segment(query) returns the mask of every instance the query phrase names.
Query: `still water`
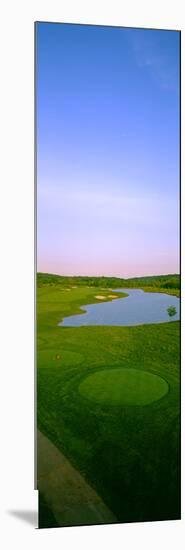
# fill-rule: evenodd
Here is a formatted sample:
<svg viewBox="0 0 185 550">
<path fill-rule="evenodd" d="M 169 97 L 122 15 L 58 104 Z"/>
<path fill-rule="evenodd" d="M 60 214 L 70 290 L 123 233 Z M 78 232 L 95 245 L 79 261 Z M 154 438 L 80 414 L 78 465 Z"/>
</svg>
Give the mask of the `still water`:
<svg viewBox="0 0 185 550">
<path fill-rule="evenodd" d="M 144 324 L 169 322 L 177 320 L 180 318 L 180 301 L 177 297 L 162 293 L 155 293 L 145 292 L 140 289 L 128 289 L 119 289 L 112 291 L 116 293 L 120 292 L 124 292 L 128 293 L 128 297 L 115 299 L 109 302 L 103 302 L 96 304 L 86 305 L 81 308 L 84 313 L 67 317 L 58 325 L 62 326 L 75 327 L 91 325 L 130 326 Z M 171 317 L 168 315 L 167 308 L 173 305 L 176 309 L 176 314 Z"/>
</svg>

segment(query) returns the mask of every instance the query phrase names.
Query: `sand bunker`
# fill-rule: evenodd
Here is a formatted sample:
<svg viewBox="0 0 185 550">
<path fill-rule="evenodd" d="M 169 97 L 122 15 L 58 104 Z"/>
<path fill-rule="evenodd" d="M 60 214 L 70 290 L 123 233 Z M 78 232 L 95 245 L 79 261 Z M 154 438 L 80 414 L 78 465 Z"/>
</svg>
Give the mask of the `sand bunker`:
<svg viewBox="0 0 185 550">
<path fill-rule="evenodd" d="M 95 296 L 96 299 L 103 300 L 107 297 L 104 296 L 99 295 Z"/>
<path fill-rule="evenodd" d="M 108 295 L 109 298 L 113 298 L 114 299 L 119 297 L 116 295 Z"/>
</svg>

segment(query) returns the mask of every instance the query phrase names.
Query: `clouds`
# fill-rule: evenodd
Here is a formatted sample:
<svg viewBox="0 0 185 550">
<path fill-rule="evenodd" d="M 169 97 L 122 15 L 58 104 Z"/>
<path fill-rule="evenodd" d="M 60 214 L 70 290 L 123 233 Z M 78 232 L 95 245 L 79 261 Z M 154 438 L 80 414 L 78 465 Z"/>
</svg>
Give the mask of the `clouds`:
<svg viewBox="0 0 185 550">
<path fill-rule="evenodd" d="M 129 42 L 135 57 L 136 62 L 138 67 L 148 72 L 153 81 L 162 88 L 166 90 L 179 92 L 179 33 L 175 31 L 149 31 L 147 30 L 142 32 L 137 31 L 129 35 Z"/>
<path fill-rule="evenodd" d="M 38 221 L 38 260 L 40 270 L 52 271 L 57 264 L 59 272 L 88 273 L 120 274 L 155 273 L 177 271 L 177 258 L 179 247 L 179 126 L 178 70 L 179 66 L 178 33 L 137 29 L 124 29 L 63 25 L 52 26 L 39 24 L 37 45 L 38 51 L 38 107 L 37 111 Z"/>
<path fill-rule="evenodd" d="M 170 197 L 158 195 L 149 191 L 139 195 L 134 193 L 134 186 L 130 186 L 132 191 L 128 194 L 128 184 L 127 187 L 127 192 L 118 193 L 117 190 L 96 189 L 88 188 L 88 183 L 86 189 L 73 186 L 66 187 L 64 183 L 63 185 L 53 186 L 49 185 L 39 189 L 38 196 L 38 211 L 45 212 L 46 215 L 63 220 L 68 217 L 69 222 L 79 216 L 89 220 L 89 224 L 93 220 L 97 223 L 103 220 L 108 224 L 114 223 L 117 227 L 118 223 L 121 230 L 135 229 L 139 230 L 152 227 L 156 231 L 165 230 L 170 222 L 174 226 L 178 221 L 178 204 Z"/>
</svg>

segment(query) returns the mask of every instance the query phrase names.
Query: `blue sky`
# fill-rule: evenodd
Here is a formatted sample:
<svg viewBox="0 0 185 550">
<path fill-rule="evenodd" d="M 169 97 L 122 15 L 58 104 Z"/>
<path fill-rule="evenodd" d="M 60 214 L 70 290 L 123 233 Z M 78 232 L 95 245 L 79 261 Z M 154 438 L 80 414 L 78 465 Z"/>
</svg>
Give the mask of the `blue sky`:
<svg viewBox="0 0 185 550">
<path fill-rule="evenodd" d="M 179 272 L 179 36 L 178 32 L 45 23 L 38 23 L 36 27 L 37 42 L 37 156 L 38 220 L 38 270 L 62 274 L 135 276 Z"/>
</svg>

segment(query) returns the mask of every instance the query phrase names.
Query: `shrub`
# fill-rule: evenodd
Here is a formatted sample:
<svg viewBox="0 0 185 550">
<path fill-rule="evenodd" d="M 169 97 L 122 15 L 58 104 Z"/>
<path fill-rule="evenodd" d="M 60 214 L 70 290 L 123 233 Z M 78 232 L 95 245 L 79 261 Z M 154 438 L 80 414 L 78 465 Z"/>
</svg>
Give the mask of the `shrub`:
<svg viewBox="0 0 185 550">
<path fill-rule="evenodd" d="M 175 307 L 176 306 L 169 306 L 167 309 L 167 311 L 169 316 L 174 316 L 177 312 L 177 311 Z"/>
</svg>

